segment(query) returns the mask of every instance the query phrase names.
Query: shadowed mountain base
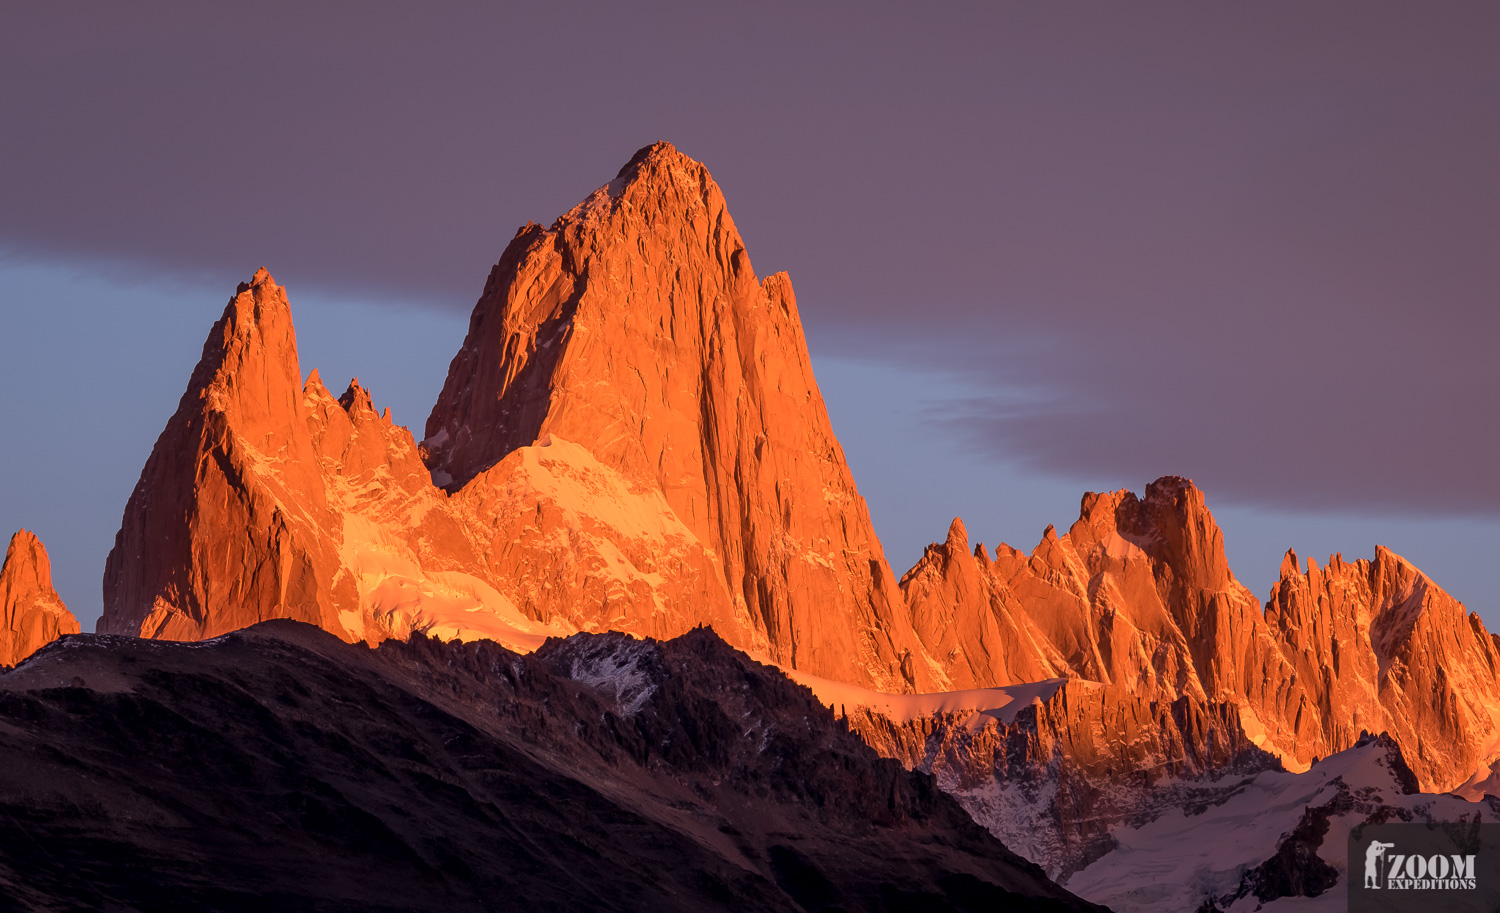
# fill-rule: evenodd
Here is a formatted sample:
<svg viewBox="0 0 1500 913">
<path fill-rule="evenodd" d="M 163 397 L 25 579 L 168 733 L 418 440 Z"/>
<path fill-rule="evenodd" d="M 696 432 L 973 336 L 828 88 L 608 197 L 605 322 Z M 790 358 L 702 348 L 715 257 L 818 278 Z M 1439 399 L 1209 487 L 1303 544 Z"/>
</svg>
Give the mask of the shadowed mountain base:
<svg viewBox="0 0 1500 913">
<path fill-rule="evenodd" d="M 933 781 L 876 756 L 801 687 L 734 651 L 705 629 L 660 644 L 608 633 L 551 641 L 535 654 L 519 655 L 487 642 L 445 644 L 419 636 L 370 650 L 297 622 L 276 621 L 195 645 L 92 634 L 66 637 L 0 679 L 0 910 L 229 910 L 869 910 L 1090 909 L 980 829 Z"/>
</svg>

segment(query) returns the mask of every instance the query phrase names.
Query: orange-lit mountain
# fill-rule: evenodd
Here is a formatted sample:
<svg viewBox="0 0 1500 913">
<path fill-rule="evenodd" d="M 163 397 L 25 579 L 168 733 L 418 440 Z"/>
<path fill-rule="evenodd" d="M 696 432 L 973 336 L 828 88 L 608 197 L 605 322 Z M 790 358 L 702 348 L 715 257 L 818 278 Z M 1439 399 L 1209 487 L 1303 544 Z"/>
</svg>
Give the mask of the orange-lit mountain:
<svg viewBox="0 0 1500 913">
<path fill-rule="evenodd" d="M 547 634 L 608 629 L 667 638 L 708 623 L 735 645 L 791 668 L 889 690 L 933 690 L 946 686 L 923 653 L 815 387 L 791 285 L 783 274 L 757 281 L 718 188 L 704 167 L 661 143 L 639 152 L 617 176 L 546 230 L 530 225 L 517 234 L 490 275 L 421 446 L 440 488 L 433 484 L 409 433 L 374 413 L 368 395 L 355 384 L 336 403 L 314 374 L 303 384 L 285 291 L 262 269 L 229 303 L 129 502 L 106 570 L 103 630 L 191 640 L 280 616 L 311 622 L 346 638 L 374 640 L 418 628 L 533 647 Z"/>
<path fill-rule="evenodd" d="M 1485 789 L 1500 751 L 1500 651 L 1481 623 L 1407 562 L 1382 549 L 1373 561 L 1303 569 L 1291 558 L 1266 605 L 1234 577 L 1203 494 L 1184 478 L 1161 478 L 1140 497 L 1128 492 L 1085 495 L 1078 521 L 1062 536 L 1050 527 L 1034 551 L 971 549 L 961 521 L 897 585 L 831 428 L 811 370 L 790 281 L 782 274 L 757 279 L 718 187 L 701 164 L 660 143 L 640 151 L 616 177 L 550 226 L 521 228 L 492 271 L 419 444 L 355 382 L 336 400 L 314 371 L 303 380 L 286 294 L 263 269 L 231 299 L 130 500 L 106 569 L 103 632 L 200 639 L 277 617 L 308 621 L 353 642 L 429 633 L 535 650 L 548 635 L 613 630 L 666 639 L 707 624 L 732 645 L 796 673 L 804 682 L 876 695 L 852 721 L 881 751 L 932 771 L 991 826 L 1020 807 L 1040 810 L 1028 829 L 1050 828 L 1054 868 L 1080 865 L 1107 845 L 1114 823 L 1140 811 L 1142 792 L 1168 779 L 1280 765 L 1297 772 L 1372 733 L 1390 732 L 1425 790 Z M 977 707 L 1010 694 L 993 689 L 1054 679 L 1026 710 L 997 716 Z M 883 714 L 883 694 L 965 691 L 977 696 L 927 701 L 919 714 Z"/>
<path fill-rule="evenodd" d="M 1268 770 L 1304 771 L 1375 733 L 1388 733 L 1412 773 L 1412 788 L 1434 793 L 1455 791 L 1472 800 L 1500 793 L 1500 652 L 1482 622 L 1407 561 L 1381 547 L 1373 561 L 1309 563 L 1305 573 L 1290 552 L 1264 607 L 1232 576 L 1224 557 L 1221 534 L 1196 486 L 1169 476 L 1149 485 L 1143 498 L 1126 491 L 1084 495 L 1079 520 L 1061 537 L 1050 526 L 1029 556 L 1002 543 L 991 560 L 982 544 L 971 552 L 961 520 L 901 580 L 923 642 L 962 690 L 939 700 L 866 694 L 814 682 L 814 687 L 851 710 L 851 723 L 881 752 L 934 775 L 979 820 L 1017 850 L 1064 879 L 1115 848 L 1120 831 L 1173 811 L 1194 815 L 1193 797 L 1227 774 L 1246 776 Z"/>
<path fill-rule="evenodd" d="M 578 470 L 604 474 L 615 487 L 666 502 L 651 509 L 671 523 L 670 547 L 649 546 L 600 557 L 617 566 L 620 594 L 591 592 L 569 569 L 589 533 L 538 511 L 535 521 L 546 544 L 520 554 L 509 537 L 494 537 L 484 554 L 498 575 L 520 578 L 522 603 L 546 618 L 559 613 L 580 627 L 595 623 L 664 637 L 709 622 L 738 645 L 763 652 L 779 664 L 838 679 L 877 683 L 897 689 L 938 686 L 912 637 L 909 618 L 827 416 L 813 376 L 791 282 L 784 273 L 758 280 L 718 187 L 704 167 L 663 143 L 639 151 L 617 176 L 549 228 L 523 227 L 493 270 L 426 428 L 429 461 L 438 479 L 465 499 L 485 500 L 511 486 L 516 469 L 537 442 L 578 445 Z"/>
<path fill-rule="evenodd" d="M 21 529 L 11 537 L 0 573 L 0 666 L 14 665 L 61 635 L 79 633 L 81 627 L 52 586 L 50 559 L 42 542 L 30 531 Z"/>
<path fill-rule="evenodd" d="M 1387 731 L 1399 742 L 1424 791 L 1448 791 L 1464 787 L 1471 774 L 1491 768 L 1500 753 L 1500 648 L 1481 620 L 1404 558 L 1385 548 L 1377 548 L 1374 560 L 1347 561 L 1335 554 L 1321 570 L 1311 558 L 1303 571 L 1295 554 L 1289 551 L 1266 608 L 1266 621 L 1277 633 L 1295 678 L 1304 682 L 1311 699 L 1305 711 L 1312 721 L 1310 728 L 1332 751 L 1347 748 L 1362 730 Z"/>
<path fill-rule="evenodd" d="M 313 371 L 303 383 L 286 292 L 262 269 L 241 286 L 210 333 L 187 390 L 150 456 L 130 500 L 104 573 L 104 608 L 98 631 L 175 639 L 202 639 L 278 617 L 307 621 L 350 640 L 378 640 L 420 627 L 451 636 L 486 637 L 535 647 L 547 629 L 518 615 L 484 576 L 466 572 L 480 569 L 471 534 L 457 518 L 448 495 L 433 485 L 410 433 L 374 410 L 369 394 L 356 381 L 336 400 Z"/>
<path fill-rule="evenodd" d="M 1353 745 L 1364 732 L 1389 732 L 1399 741 L 1423 789 L 1445 791 L 1458 787 L 1500 755 L 1500 651 L 1481 621 L 1408 562 L 1382 547 L 1373 561 L 1346 562 L 1336 555 L 1322 571 L 1311 561 L 1305 574 L 1290 552 L 1269 602 L 1263 606 L 1228 568 L 1220 532 L 1198 489 L 1185 479 L 1166 477 L 1149 485 L 1143 499 L 1127 491 L 1084 495 L 1079 520 L 1061 537 L 1050 526 L 1030 556 L 1002 544 L 991 562 L 981 546 L 970 554 L 961 521 L 901 580 L 924 644 L 960 687 L 990 687 L 1058 677 L 1108 684 L 1135 698 L 1233 707 L 1244 736 L 1295 770 Z"/>
</svg>

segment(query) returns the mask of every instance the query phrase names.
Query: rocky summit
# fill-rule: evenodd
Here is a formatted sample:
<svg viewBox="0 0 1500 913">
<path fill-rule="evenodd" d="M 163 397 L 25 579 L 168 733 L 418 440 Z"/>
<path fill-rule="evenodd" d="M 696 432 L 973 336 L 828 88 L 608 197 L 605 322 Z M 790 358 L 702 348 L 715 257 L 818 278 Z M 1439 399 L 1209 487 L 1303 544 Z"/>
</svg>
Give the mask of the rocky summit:
<svg viewBox="0 0 1500 913">
<path fill-rule="evenodd" d="M 210 334 L 187 389 L 156 445 L 127 504 L 104 574 L 104 608 L 98 631 L 172 639 L 202 639 L 277 617 L 305 621 L 350 640 L 377 641 L 421 630 L 535 646 L 553 629 L 524 617 L 494 588 L 477 554 L 474 534 L 464 526 L 448 493 L 433 485 L 411 433 L 375 410 L 370 394 L 354 379 L 336 399 L 314 370 L 303 382 L 286 291 L 263 269 L 239 288 Z"/>
<path fill-rule="evenodd" d="M 530 224 L 518 233 L 492 272 L 426 427 L 428 461 L 440 483 L 475 496 L 507 486 L 527 447 L 563 440 L 577 445 L 622 487 L 660 498 L 676 535 L 652 556 L 626 550 L 619 598 L 610 599 L 609 626 L 665 634 L 700 622 L 711 623 L 729 639 L 792 669 L 903 690 L 941 686 L 912 635 L 910 620 L 826 413 L 813 374 L 790 279 L 783 273 L 758 279 L 718 186 L 703 166 L 662 142 L 639 151 L 613 179 L 548 228 Z M 582 625 L 597 619 L 592 600 L 533 585 L 523 598 Z M 559 571 L 538 564 L 543 554 L 506 557 L 507 541 L 489 549 L 501 573 L 545 582 Z M 554 549 L 556 563 L 570 562 L 568 550 Z"/>
<path fill-rule="evenodd" d="M 717 186 L 705 168 L 663 143 L 639 152 L 616 177 L 546 229 L 530 224 L 518 233 L 492 271 L 420 444 L 376 411 L 357 381 L 336 401 L 314 373 L 303 383 L 287 296 L 264 269 L 240 288 L 212 330 L 192 379 L 133 491 L 106 570 L 102 631 L 174 638 L 204 638 L 273 617 L 307 621 L 348 639 L 376 640 L 420 630 L 535 647 L 545 635 L 605 629 L 666 638 L 707 623 L 734 644 L 790 668 L 892 690 L 935 690 L 947 682 L 922 649 L 816 389 L 790 280 L 779 274 L 758 281 Z"/>
<path fill-rule="evenodd" d="M 9 543 L 0 573 L 0 666 L 14 665 L 29 656 L 41 647 L 63 635 L 79 633 L 81 627 L 52 585 L 50 560 L 43 544 L 32 532 L 22 529 L 15 533 Z"/>
<path fill-rule="evenodd" d="M 972 687 L 1002 686 L 1055 677 L 1108 686 L 1130 698 L 1228 708 L 1233 735 L 1266 750 L 1290 769 L 1305 770 L 1314 760 L 1351 747 L 1363 732 L 1389 732 L 1400 742 L 1424 790 L 1454 790 L 1497 759 L 1494 733 L 1500 729 L 1500 651 L 1482 622 L 1402 557 L 1380 547 L 1373 561 L 1346 562 L 1336 555 L 1323 570 L 1310 560 L 1305 573 L 1290 553 L 1265 605 L 1234 577 L 1224 556 L 1223 537 L 1199 489 L 1186 479 L 1165 476 L 1148 486 L 1143 498 L 1127 491 L 1083 496 L 1079 518 L 1063 536 L 1050 527 L 1029 555 L 1001 543 L 991 561 L 981 544 L 971 554 L 961 521 L 955 521 L 944 544 L 932 546 L 901 582 L 925 646 L 956 682 Z"/>
</svg>

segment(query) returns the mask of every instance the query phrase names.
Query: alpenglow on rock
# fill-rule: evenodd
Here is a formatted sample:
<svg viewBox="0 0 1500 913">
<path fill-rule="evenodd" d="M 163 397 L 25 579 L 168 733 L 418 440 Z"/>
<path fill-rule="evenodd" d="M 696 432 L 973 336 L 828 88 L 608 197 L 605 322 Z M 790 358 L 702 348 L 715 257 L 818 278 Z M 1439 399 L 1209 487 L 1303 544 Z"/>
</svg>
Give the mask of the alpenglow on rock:
<svg viewBox="0 0 1500 913">
<path fill-rule="evenodd" d="M 1255 744 L 1295 772 L 1355 744 L 1363 732 L 1388 732 L 1400 745 L 1424 790 L 1447 791 L 1489 775 L 1500 754 L 1500 651 L 1480 620 L 1395 552 L 1377 547 L 1375 560 L 1349 563 L 1335 555 L 1323 570 L 1310 560 L 1305 573 L 1291 552 L 1264 606 L 1229 571 L 1221 534 L 1198 489 L 1187 479 L 1165 476 L 1148 486 L 1144 498 L 1127 491 L 1085 494 L 1078 521 L 1061 537 L 1050 526 L 1029 556 L 1002 543 L 991 561 L 981 544 L 971 555 L 961 521 L 955 521 L 944 544 L 932 546 L 901 582 L 924 645 L 961 687 L 993 687 L 1057 677 L 1103 684 L 1129 700 L 1144 698 L 1164 706 L 1183 699 L 1222 733 L 1201 729 L 1201 736 Z"/>
<path fill-rule="evenodd" d="M 106 572 L 102 631 L 194 640 L 278 616 L 311 622 L 348 639 L 376 640 L 418 629 L 533 648 L 549 635 L 603 629 L 667 638 L 707 623 L 733 644 L 788 668 L 893 691 L 941 689 L 947 681 L 925 655 L 827 417 L 813 377 L 791 283 L 782 273 L 758 281 L 717 186 L 704 167 L 663 143 L 642 149 L 618 175 L 547 229 L 530 224 L 518 233 L 492 271 L 419 448 L 406 431 L 378 415 L 357 382 L 336 402 L 314 373 L 303 383 L 285 291 L 263 270 L 230 301 L 129 502 Z"/>
<path fill-rule="evenodd" d="M 454 490 L 492 484 L 484 475 L 516 451 L 548 439 L 573 442 L 631 487 L 660 493 L 671 513 L 707 555 L 717 592 L 707 592 L 708 603 L 672 620 L 675 628 L 710 620 L 736 644 L 766 653 L 779 664 L 838 679 L 925 688 L 940 684 L 923 658 L 904 605 L 829 421 L 814 379 L 791 284 L 785 273 L 758 280 L 717 185 L 703 166 L 662 142 L 639 151 L 615 178 L 547 229 L 531 224 L 519 231 L 490 277 L 427 426 L 428 461 L 438 480 Z M 616 621 L 633 630 L 661 608 L 645 604 Z M 528 597 L 545 604 L 547 594 L 534 590 Z"/>
<path fill-rule="evenodd" d="M 959 690 L 937 695 L 880 695 L 838 684 L 808 681 L 821 698 L 844 709 L 852 726 L 879 752 L 937 777 L 980 823 L 1061 878 L 1119 846 L 1123 832 L 1181 805 L 1191 818 L 1205 791 L 1267 771 L 1301 772 L 1379 732 L 1408 760 L 1412 788 L 1477 800 L 1500 793 L 1500 650 L 1482 622 L 1407 561 L 1381 547 L 1372 561 L 1347 562 L 1335 554 L 1323 569 L 1290 553 L 1264 607 L 1230 574 L 1219 529 L 1196 486 L 1186 479 L 1166 476 L 1149 485 L 1143 498 L 1127 491 L 1085 494 L 1078 521 L 1061 536 L 1050 526 L 1029 555 L 1002 543 L 992 556 L 982 544 L 971 549 L 963 522 L 955 519 L 944 542 L 932 545 L 901 581 L 919 637 Z"/>
<path fill-rule="evenodd" d="M 468 572 L 480 564 L 446 494 L 433 486 L 410 433 L 375 412 L 369 393 L 356 381 L 336 400 L 315 371 L 302 383 L 290 310 L 284 289 L 263 268 L 236 293 L 211 331 L 189 386 L 151 454 L 129 501 L 105 570 L 100 632 L 189 640 L 207 638 L 276 617 L 313 623 L 348 640 L 376 641 L 422 628 L 451 637 L 489 637 L 513 645 L 535 647 L 549 633 L 562 633 L 522 618 L 485 578 Z"/>
<path fill-rule="evenodd" d="M 14 665 L 62 635 L 80 633 L 80 625 L 52 586 L 50 560 L 42 542 L 29 530 L 21 529 L 11 537 L 0 573 L 0 665 Z"/>
</svg>

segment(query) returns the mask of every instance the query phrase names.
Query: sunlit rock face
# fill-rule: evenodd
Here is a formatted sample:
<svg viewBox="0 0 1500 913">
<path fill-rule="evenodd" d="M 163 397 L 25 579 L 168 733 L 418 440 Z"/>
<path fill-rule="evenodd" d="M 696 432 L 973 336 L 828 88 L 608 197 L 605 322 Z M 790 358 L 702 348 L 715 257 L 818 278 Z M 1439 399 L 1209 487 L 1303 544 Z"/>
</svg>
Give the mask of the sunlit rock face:
<svg viewBox="0 0 1500 913">
<path fill-rule="evenodd" d="M 628 488 L 660 497 L 676 534 L 667 557 L 689 569 L 693 599 L 677 599 L 672 585 L 663 605 L 610 608 L 609 626 L 666 636 L 708 622 L 737 645 L 761 652 L 786 667 L 898 689 L 939 686 L 915 642 L 906 610 L 829 422 L 811 368 L 790 280 L 782 273 L 758 280 L 718 187 L 704 167 L 663 143 L 641 150 L 613 180 L 546 229 L 530 224 L 518 234 L 493 272 L 426 428 L 429 462 L 437 479 L 466 499 L 480 497 L 505 477 L 505 459 L 539 441 L 568 440 Z M 578 613 L 580 608 L 538 592 L 535 603 L 544 613 Z"/>
<path fill-rule="evenodd" d="M 1029 556 L 1002 543 L 992 559 L 982 544 L 971 549 L 959 519 L 901 580 L 920 639 L 953 682 L 972 691 L 902 697 L 869 694 L 814 681 L 824 699 L 845 709 L 854 728 L 880 752 L 933 775 L 982 824 L 1057 877 L 1065 878 L 1115 851 L 1129 830 L 1174 815 L 1199 815 L 1204 796 L 1229 795 L 1248 777 L 1298 774 L 1378 733 L 1401 753 L 1413 790 L 1457 793 L 1474 802 L 1500 791 L 1500 655 L 1481 621 L 1408 562 L 1382 547 L 1372 561 L 1301 564 L 1290 552 L 1264 606 L 1232 576 L 1224 557 L 1222 536 L 1195 485 L 1170 476 L 1149 485 L 1143 498 L 1126 491 L 1083 496 L 1079 520 L 1062 536 L 1049 527 Z M 1228 858 L 1226 871 L 1262 859 Z M 1466 805 L 1445 805 L 1450 821 Z"/>
<path fill-rule="evenodd" d="M 1307 709 L 1330 752 L 1349 747 L 1364 729 L 1389 732 L 1400 745 L 1424 792 L 1457 789 L 1482 771 L 1481 780 L 1500 757 L 1500 652 L 1483 622 L 1408 561 L 1382 546 L 1371 560 L 1345 561 L 1337 554 L 1321 569 L 1309 558 L 1304 572 L 1290 551 L 1266 608 L 1267 623 L 1276 631 L 1295 674 L 1318 699 Z"/>
<path fill-rule="evenodd" d="M 433 486 L 410 433 L 374 411 L 370 395 L 355 381 L 335 400 L 315 371 L 303 383 L 286 291 L 263 269 L 239 289 L 212 330 L 185 394 L 157 443 L 128 502 L 105 572 L 101 632 L 187 640 L 210 637 L 276 617 L 310 622 L 349 640 L 375 640 L 421 628 L 455 636 L 483 636 L 534 647 L 548 632 L 517 613 L 478 570 L 477 552 L 444 491 Z"/>
<path fill-rule="evenodd" d="M 924 652 L 833 433 L 814 380 L 790 282 L 781 274 L 758 280 L 716 184 L 700 164 L 659 143 L 638 152 L 617 177 L 546 229 L 530 224 L 517 234 L 492 272 L 419 448 L 408 433 L 378 415 L 357 382 L 336 401 L 315 375 L 302 384 L 287 297 L 264 270 L 241 288 L 212 333 L 187 391 L 133 492 L 105 576 L 105 611 L 99 629 L 172 638 L 203 638 L 277 616 L 307 621 L 351 639 L 373 639 L 418 628 L 534 646 L 546 634 L 603 628 L 666 638 L 708 624 L 734 644 L 788 667 L 895 691 L 941 689 L 948 681 Z"/>
<path fill-rule="evenodd" d="M 960 521 L 955 521 L 944 544 L 932 546 L 900 583 L 912 607 L 919 637 L 952 681 L 971 687 L 1007 686 L 1050 676 L 1101 684 L 1120 706 L 1088 724 L 1104 745 L 1141 744 L 1135 734 L 1100 721 L 1133 717 L 1124 705 L 1146 700 L 1163 709 L 1187 701 L 1179 715 L 1206 722 L 1185 732 L 1177 763 L 1216 756 L 1210 743 L 1251 744 L 1294 771 L 1353 745 L 1364 732 L 1388 732 L 1402 747 L 1423 790 L 1445 791 L 1486 779 L 1500 752 L 1500 656 L 1484 624 L 1404 559 L 1381 547 L 1373 561 L 1345 562 L 1337 555 L 1324 570 L 1311 561 L 1304 573 L 1291 553 L 1264 607 L 1229 571 L 1221 534 L 1199 490 L 1186 479 L 1166 477 L 1149 485 L 1143 498 L 1126 491 L 1083 496 L 1079 520 L 1061 537 L 1050 526 L 1030 556 L 1002 544 L 991 562 L 982 544 L 971 553 Z M 1048 736 L 1045 713 L 1027 739 L 1063 746 L 1056 754 L 1093 776 L 1098 748 L 1081 749 Z M 1145 772 L 1155 749 L 1134 758 L 1128 748 L 1115 751 L 1118 772 Z M 961 761 L 964 768 L 992 766 L 994 751 L 976 742 L 982 758 Z M 943 754 L 928 751 L 926 764 L 943 766 Z M 915 759 L 909 747 L 896 755 Z"/>
<path fill-rule="evenodd" d="M 212 329 L 184 396 L 159 439 L 126 506 L 122 526 L 106 564 L 100 631 L 179 639 L 207 637 L 273 617 L 289 617 L 336 629 L 341 611 L 358 611 L 352 586 L 333 586 L 336 545 L 322 534 L 341 522 L 328 503 L 308 423 L 302 417 L 302 384 L 291 317 L 283 289 L 263 269 L 240 288 Z"/>
<path fill-rule="evenodd" d="M 79 633 L 81 627 L 52 586 L 50 560 L 43 543 L 31 532 L 22 528 L 11 537 L 0 573 L 0 666 L 13 666 L 61 635 Z"/>
<path fill-rule="evenodd" d="M 1012 684 L 1038 672 L 1108 684 L 1154 700 L 1234 701 L 1259 720 L 1263 709 L 1296 700 L 1300 692 L 1282 685 L 1280 648 L 1263 619 L 1260 603 L 1231 573 L 1223 554 L 1222 536 L 1197 488 L 1184 478 L 1166 477 L 1148 486 L 1144 499 L 1128 491 L 1084 495 L 1078 521 L 1061 537 L 1051 526 L 1029 555 L 1001 543 L 992 562 L 981 545 L 971 557 L 957 520 L 944 546 L 933 546 L 901 583 L 916 612 L 923 641 L 953 678 L 984 686 Z M 969 644 L 988 643 L 988 627 L 1016 632 L 999 663 Z M 1263 733 L 1247 725 L 1253 738 L 1273 744 L 1296 744 L 1297 735 L 1272 727 Z M 926 618 L 949 618 L 945 625 L 925 625 Z"/>
</svg>

